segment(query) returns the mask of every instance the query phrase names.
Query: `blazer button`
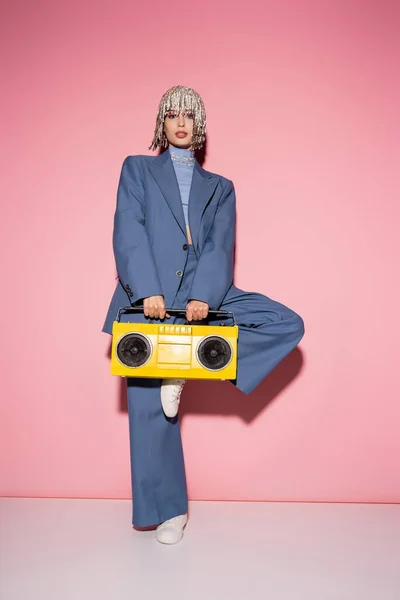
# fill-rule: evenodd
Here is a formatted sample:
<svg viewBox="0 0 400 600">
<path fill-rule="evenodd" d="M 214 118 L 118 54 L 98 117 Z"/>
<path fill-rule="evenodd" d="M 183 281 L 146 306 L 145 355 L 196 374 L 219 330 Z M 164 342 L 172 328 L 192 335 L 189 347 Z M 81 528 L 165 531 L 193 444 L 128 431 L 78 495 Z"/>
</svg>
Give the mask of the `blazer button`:
<svg viewBox="0 0 400 600">
<path fill-rule="evenodd" d="M 129 292 L 129 296 L 132 297 L 133 295 L 133 293 L 131 292 Z"/>
<path fill-rule="evenodd" d="M 186 250 L 184 251 L 188 250 L 188 244 L 184 244 L 183 246 L 183 250 Z"/>
<path fill-rule="evenodd" d="M 184 274 L 183 273 L 182 270 L 178 270 L 176 273 L 177 276 L 180 277 Z"/>
</svg>

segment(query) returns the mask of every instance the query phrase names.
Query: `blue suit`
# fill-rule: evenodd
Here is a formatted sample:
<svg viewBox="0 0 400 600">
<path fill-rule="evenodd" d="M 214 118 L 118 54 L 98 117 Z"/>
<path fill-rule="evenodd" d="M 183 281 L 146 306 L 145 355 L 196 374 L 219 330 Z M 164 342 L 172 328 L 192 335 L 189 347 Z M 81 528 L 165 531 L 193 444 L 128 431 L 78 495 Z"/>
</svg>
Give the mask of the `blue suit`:
<svg viewBox="0 0 400 600">
<path fill-rule="evenodd" d="M 166 306 L 172 307 L 185 267 L 188 252 L 183 248 L 187 242 L 186 227 L 178 184 L 169 153 L 165 152 L 157 157 L 145 156 L 131 156 L 126 158 L 123 164 L 118 191 L 114 223 L 113 246 L 119 280 L 103 330 L 110 334 L 118 306 L 133 304 L 146 297 L 156 295 L 164 295 Z M 189 220 L 194 250 L 199 261 L 191 292 L 191 298 L 207 302 L 212 310 L 219 308 L 233 281 L 233 254 L 235 234 L 235 194 L 232 182 L 226 178 L 205 171 L 196 160 L 189 199 Z"/>
<path fill-rule="evenodd" d="M 189 221 L 193 245 L 188 244 L 185 221 L 178 183 L 169 151 L 157 156 L 129 156 L 124 160 L 118 188 L 113 235 L 113 249 L 119 279 L 108 310 L 102 331 L 110 333 L 119 307 L 130 305 L 140 306 L 147 296 L 164 295 L 166 307 L 184 308 L 190 299 L 206 301 L 212 310 L 220 309 L 234 312 L 239 329 L 237 379 L 231 382 L 246 394 L 250 393 L 300 341 L 304 334 L 304 323 L 299 315 L 282 304 L 262 294 L 244 291 L 233 285 L 236 203 L 233 183 L 229 179 L 205 170 L 195 161 L 189 200 Z M 160 396 L 161 379 L 127 378 L 127 387 L 131 456 L 133 508 L 133 523 L 138 526 L 154 525 L 187 511 L 187 491 L 179 419 L 167 419 L 162 410 Z M 147 320 L 143 314 L 123 314 L 121 320 L 139 322 Z M 184 317 L 171 318 L 168 322 L 184 322 Z"/>
</svg>

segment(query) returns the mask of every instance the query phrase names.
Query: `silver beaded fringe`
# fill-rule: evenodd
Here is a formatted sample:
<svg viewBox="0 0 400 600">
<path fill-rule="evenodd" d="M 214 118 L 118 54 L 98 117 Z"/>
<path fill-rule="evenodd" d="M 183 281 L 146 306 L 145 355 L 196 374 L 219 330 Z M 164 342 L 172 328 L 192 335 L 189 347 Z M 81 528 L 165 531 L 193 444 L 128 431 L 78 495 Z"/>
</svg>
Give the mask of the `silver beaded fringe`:
<svg viewBox="0 0 400 600">
<path fill-rule="evenodd" d="M 194 115 L 192 146 L 194 150 L 202 147 L 205 139 L 206 129 L 206 115 L 203 101 L 199 94 L 193 89 L 185 86 L 174 86 L 167 90 L 162 97 L 159 104 L 153 140 L 148 149 L 155 150 L 160 146 L 167 147 L 168 143 L 164 130 L 164 122 L 167 112 L 171 110 L 179 112 L 192 111 Z"/>
<path fill-rule="evenodd" d="M 195 157 L 190 155 L 183 155 L 175 153 L 170 147 L 170 153 L 172 161 L 176 163 L 177 164 L 185 166 L 193 166 L 195 161 Z"/>
</svg>

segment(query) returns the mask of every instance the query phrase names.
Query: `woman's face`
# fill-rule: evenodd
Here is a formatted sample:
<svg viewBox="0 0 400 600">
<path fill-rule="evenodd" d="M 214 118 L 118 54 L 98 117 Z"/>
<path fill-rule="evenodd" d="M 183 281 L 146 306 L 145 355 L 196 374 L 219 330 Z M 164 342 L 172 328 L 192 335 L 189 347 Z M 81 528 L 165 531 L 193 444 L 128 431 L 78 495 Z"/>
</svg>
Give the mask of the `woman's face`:
<svg viewBox="0 0 400 600">
<path fill-rule="evenodd" d="M 178 114 L 177 111 L 171 110 L 167 112 L 164 122 L 164 130 L 169 144 L 176 147 L 190 149 L 192 141 L 194 116 L 193 111 L 186 111 L 182 114 Z"/>
</svg>

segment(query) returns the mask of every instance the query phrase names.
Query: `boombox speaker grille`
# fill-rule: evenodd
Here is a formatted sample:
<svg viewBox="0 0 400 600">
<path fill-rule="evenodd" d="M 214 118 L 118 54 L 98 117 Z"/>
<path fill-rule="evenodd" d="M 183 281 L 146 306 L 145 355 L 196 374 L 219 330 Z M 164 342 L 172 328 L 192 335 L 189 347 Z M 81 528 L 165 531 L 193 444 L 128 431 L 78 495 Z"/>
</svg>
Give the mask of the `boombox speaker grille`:
<svg viewBox="0 0 400 600">
<path fill-rule="evenodd" d="M 209 370 L 218 370 L 222 369 L 228 365 L 232 357 L 232 350 L 230 345 L 226 339 L 218 336 L 210 336 L 203 339 L 200 343 L 197 350 L 197 354 L 199 362 L 202 366 Z"/>
<path fill-rule="evenodd" d="M 133 332 L 126 335 L 118 341 L 116 348 L 116 353 L 118 358 L 123 365 L 130 367 L 138 367 L 142 366 L 147 362 L 151 355 L 151 345 L 148 339 L 144 336 L 137 332 Z"/>
</svg>

